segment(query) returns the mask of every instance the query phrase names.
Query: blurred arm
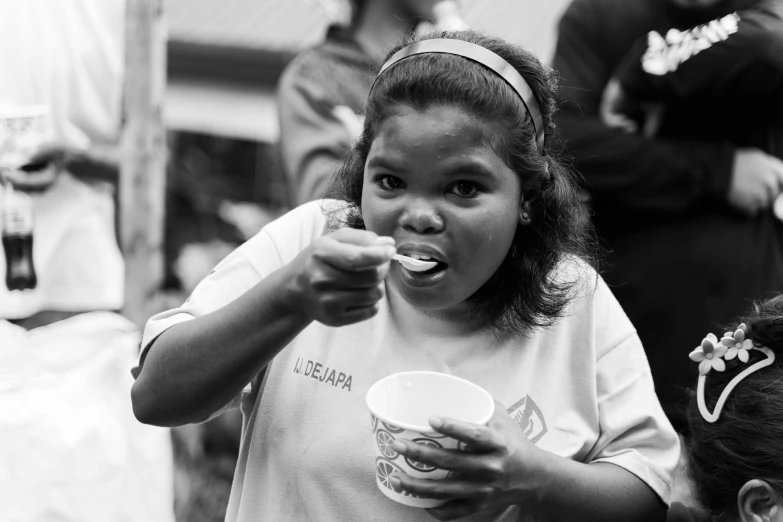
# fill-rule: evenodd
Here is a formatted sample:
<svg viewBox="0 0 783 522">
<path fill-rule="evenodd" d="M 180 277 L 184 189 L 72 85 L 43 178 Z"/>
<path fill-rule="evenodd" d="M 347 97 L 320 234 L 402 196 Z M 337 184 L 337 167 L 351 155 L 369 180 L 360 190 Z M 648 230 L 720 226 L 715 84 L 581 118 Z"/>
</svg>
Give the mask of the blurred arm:
<svg viewBox="0 0 783 522">
<path fill-rule="evenodd" d="M 752 11 L 740 14 L 739 19 L 733 13 L 703 26 L 698 36 L 693 41 L 691 48 L 700 50 L 691 56 L 681 55 L 676 46 L 667 46 L 660 35 L 654 34 L 639 41 L 618 70 L 617 76 L 624 90 L 634 98 L 659 100 L 687 98 L 709 90 L 722 90 L 724 85 L 731 82 L 754 65 L 763 64 L 776 70 L 783 71 L 783 21 L 779 16 L 763 11 Z"/>
<path fill-rule="evenodd" d="M 283 76 L 278 91 L 278 103 L 280 118 L 280 150 L 282 163 L 286 173 L 293 207 L 318 198 L 326 187 L 328 179 L 348 151 L 353 137 L 351 131 L 337 115 L 334 104 L 330 102 L 321 86 L 294 70 Z"/>
</svg>

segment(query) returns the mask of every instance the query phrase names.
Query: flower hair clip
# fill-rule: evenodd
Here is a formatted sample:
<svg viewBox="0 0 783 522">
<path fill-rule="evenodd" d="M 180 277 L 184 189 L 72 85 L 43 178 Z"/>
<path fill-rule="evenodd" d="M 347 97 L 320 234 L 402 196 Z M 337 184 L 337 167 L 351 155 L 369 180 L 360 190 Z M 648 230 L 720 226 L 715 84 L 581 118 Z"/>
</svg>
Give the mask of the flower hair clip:
<svg viewBox="0 0 783 522">
<path fill-rule="evenodd" d="M 745 324 L 740 324 L 735 332 L 727 332 L 720 341 L 711 332 L 703 339 L 701 345 L 689 354 L 690 359 L 699 363 L 699 374 L 697 393 L 698 407 L 703 418 L 713 424 L 719 417 L 723 407 L 730 393 L 744 378 L 758 370 L 772 364 L 775 359 L 775 355 L 768 347 L 756 347 L 750 339 L 746 339 Z M 750 350 L 757 350 L 765 354 L 766 358 L 755 363 L 742 371 L 731 380 L 721 394 L 712 413 L 707 408 L 704 394 L 706 377 L 712 369 L 721 373 L 726 370 L 725 360 L 731 360 L 736 358 L 743 364 L 748 363 Z"/>
<path fill-rule="evenodd" d="M 736 357 L 744 363 L 747 363 L 749 359 L 749 352 L 754 346 L 751 340 L 745 338 L 745 326 L 743 322 L 734 333 L 727 332 L 720 341 L 720 343 L 728 348 L 724 358 L 727 360 L 731 360 Z"/>
<path fill-rule="evenodd" d="M 720 342 L 714 334 L 710 333 L 702 340 L 700 347 L 698 347 L 689 354 L 690 359 L 699 363 L 699 372 L 701 376 L 707 375 L 712 369 L 720 372 L 724 371 L 726 367 L 723 356 L 727 354 L 728 348 Z"/>
</svg>

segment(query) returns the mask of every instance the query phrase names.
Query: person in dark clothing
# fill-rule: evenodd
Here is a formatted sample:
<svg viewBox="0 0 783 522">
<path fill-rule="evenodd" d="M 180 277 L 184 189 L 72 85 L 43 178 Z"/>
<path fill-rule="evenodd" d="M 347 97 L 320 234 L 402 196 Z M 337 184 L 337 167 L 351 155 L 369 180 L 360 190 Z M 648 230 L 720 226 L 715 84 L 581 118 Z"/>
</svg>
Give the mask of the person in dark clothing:
<svg viewBox="0 0 783 522">
<path fill-rule="evenodd" d="M 365 102 L 377 72 L 377 66 L 383 59 L 387 50 L 416 28 L 421 21 L 434 21 L 443 6 L 450 3 L 436 0 L 353 0 L 353 20 L 348 26 L 335 25 L 330 27 L 323 43 L 298 55 L 285 69 L 278 86 L 278 102 L 281 134 L 279 145 L 281 163 L 288 183 L 290 204 L 295 206 L 319 197 L 324 189 L 326 180 L 348 151 L 353 140 L 361 132 Z"/>
<path fill-rule="evenodd" d="M 604 105 L 606 110 L 628 114 L 646 102 L 669 105 L 683 104 L 721 107 L 720 111 L 703 111 L 711 117 L 709 121 L 685 121 L 680 127 L 665 130 L 668 136 L 677 133 L 684 138 L 691 134 L 703 139 L 728 140 L 736 146 L 757 148 L 783 159 L 783 0 L 765 0 L 745 11 L 732 13 L 687 30 L 664 35 L 653 32 L 636 44 L 616 73 L 617 88 L 613 90 L 615 98 L 607 100 L 605 90 Z M 727 95 L 733 100 L 726 104 Z"/>
<path fill-rule="evenodd" d="M 601 95 L 618 72 L 647 40 L 652 31 L 665 36 L 672 28 L 679 32 L 755 5 L 759 0 L 636 0 L 575 0 L 561 19 L 554 66 L 562 77 L 562 104 L 557 123 L 565 147 L 576 160 L 590 194 L 597 231 L 612 250 L 606 278 L 639 333 L 648 355 L 660 400 L 676 428 L 685 428 L 685 389 L 690 383 L 687 365 L 678 364 L 678 352 L 714 328 L 715 321 L 725 323 L 742 311 L 748 299 L 759 299 L 783 289 L 783 226 L 769 209 L 783 187 L 783 171 L 780 160 L 759 146 L 768 136 L 752 141 L 734 140 L 735 135 L 718 132 L 718 127 L 744 129 L 734 134 L 758 132 L 762 126 L 737 107 L 755 96 L 756 89 L 745 74 L 725 85 L 710 82 L 710 94 L 688 99 L 669 98 L 655 137 L 611 127 L 600 119 Z"/>
<path fill-rule="evenodd" d="M 677 129 L 671 129 L 667 134 L 695 132 L 697 136 L 727 139 L 737 146 L 755 147 L 779 158 L 783 157 L 783 0 L 767 0 L 754 5 L 751 9 L 728 14 L 684 31 L 668 32 L 664 35 L 653 32 L 638 42 L 619 67 L 604 94 L 601 111 L 604 121 L 633 132 L 638 132 L 639 124 L 633 117 L 643 118 L 643 132 L 650 134 L 657 132 L 656 125 L 665 121 L 657 108 L 680 104 L 709 104 L 721 108 L 710 122 L 686 122 Z M 734 487 L 743 475 L 738 469 L 749 470 L 754 462 L 751 455 L 762 455 L 756 461 L 769 462 L 768 456 L 754 446 L 746 456 L 731 452 L 732 458 L 721 460 L 721 470 L 738 465 L 728 473 L 714 473 L 716 469 L 705 469 L 705 462 L 714 462 L 714 455 L 701 456 L 687 466 L 691 490 L 699 500 L 698 506 L 674 502 L 667 513 L 666 522 L 707 522 L 713 519 L 710 515 L 726 511 L 726 504 L 739 501 L 734 511 L 765 506 L 758 502 L 742 502 L 736 491 L 717 491 L 727 481 Z M 747 427 L 753 425 L 727 418 L 716 425 L 707 424 L 695 410 L 695 398 L 691 397 L 687 448 L 700 448 L 695 453 L 704 453 L 704 448 L 724 447 L 714 441 L 736 438 L 730 431 L 740 425 Z M 768 178 L 769 190 L 755 201 L 761 204 L 775 192 L 780 180 L 773 174 Z M 757 428 L 767 434 L 770 419 L 766 417 Z M 715 498 L 720 498 L 725 504 L 717 508 Z"/>
</svg>

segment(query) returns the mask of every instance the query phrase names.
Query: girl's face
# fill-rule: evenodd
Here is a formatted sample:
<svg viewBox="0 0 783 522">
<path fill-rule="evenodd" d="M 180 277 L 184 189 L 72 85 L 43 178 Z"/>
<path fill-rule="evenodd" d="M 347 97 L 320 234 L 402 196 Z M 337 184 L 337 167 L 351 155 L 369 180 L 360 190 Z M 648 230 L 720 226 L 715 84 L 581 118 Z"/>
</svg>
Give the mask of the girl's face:
<svg viewBox="0 0 783 522">
<path fill-rule="evenodd" d="M 436 107 L 420 112 L 405 105 L 395 105 L 380 125 L 365 164 L 362 199 L 362 212 L 366 228 L 379 234 L 394 237 L 399 254 L 436 259 L 438 266 L 426 272 L 412 272 L 393 261 L 389 275 L 390 285 L 415 307 L 426 310 L 461 310 L 465 301 L 489 279 L 507 255 L 520 219 L 521 187 L 519 178 L 487 144 L 488 138 L 500 129 L 458 108 Z"/>
</svg>

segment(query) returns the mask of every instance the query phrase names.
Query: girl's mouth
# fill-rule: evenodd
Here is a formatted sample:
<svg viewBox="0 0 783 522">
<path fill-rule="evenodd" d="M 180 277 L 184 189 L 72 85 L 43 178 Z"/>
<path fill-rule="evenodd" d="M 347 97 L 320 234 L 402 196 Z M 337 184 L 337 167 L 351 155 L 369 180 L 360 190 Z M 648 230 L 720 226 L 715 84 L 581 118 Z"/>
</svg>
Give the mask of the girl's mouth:
<svg viewBox="0 0 783 522">
<path fill-rule="evenodd" d="M 404 256 L 403 261 L 407 259 L 414 262 L 410 262 L 406 263 L 402 262 L 394 264 L 399 264 L 399 270 L 402 280 L 410 286 L 419 287 L 430 286 L 436 284 L 442 280 L 446 273 L 449 267 L 448 263 L 443 260 L 447 258 L 439 249 L 430 245 L 415 243 L 403 243 L 398 249 L 398 254 Z M 412 266 L 412 264 L 421 265 L 427 263 L 423 266 Z M 431 267 L 426 265 L 434 263 Z"/>
<path fill-rule="evenodd" d="M 438 262 L 430 258 L 423 259 L 421 255 L 417 257 L 407 256 L 400 254 L 396 254 L 391 258 L 398 262 L 407 269 L 416 272 L 422 272 L 433 268 Z"/>
<path fill-rule="evenodd" d="M 418 271 L 412 272 L 419 275 L 425 275 L 435 273 L 447 269 L 449 266 L 444 263 L 440 262 L 436 262 L 436 265 L 432 268 L 422 271 Z"/>
<path fill-rule="evenodd" d="M 399 270 L 402 280 L 410 286 L 417 287 L 424 287 L 433 286 L 440 282 L 445 276 L 448 269 L 448 264 L 438 261 L 433 260 L 437 264 L 428 270 L 420 271 L 416 271 L 410 270 L 401 265 Z"/>
</svg>

